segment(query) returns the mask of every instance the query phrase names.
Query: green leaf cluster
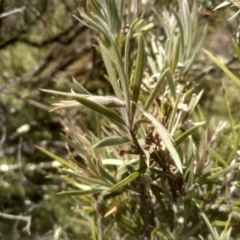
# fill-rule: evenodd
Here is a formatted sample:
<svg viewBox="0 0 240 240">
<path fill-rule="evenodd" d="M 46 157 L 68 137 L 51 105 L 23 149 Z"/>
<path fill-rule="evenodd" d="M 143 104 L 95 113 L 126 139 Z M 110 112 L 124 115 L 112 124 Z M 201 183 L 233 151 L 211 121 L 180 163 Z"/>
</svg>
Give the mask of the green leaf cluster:
<svg viewBox="0 0 240 240">
<path fill-rule="evenodd" d="M 152 31 L 153 23 L 139 17 L 137 1 L 87 0 L 87 10 L 79 9 L 80 17 L 75 17 L 94 31 L 97 44 L 96 48 L 101 55 L 106 69 L 106 79 L 111 85 L 115 96 L 97 96 L 90 93 L 74 79 L 73 83 L 78 91 L 68 93 L 49 90 L 42 90 L 50 93 L 68 97 L 71 101 L 62 101 L 56 104 L 55 110 L 74 107 L 90 109 L 96 116 L 97 134 L 81 126 L 73 126 L 66 124 L 64 139 L 68 146 L 68 159 L 64 159 L 41 148 L 39 149 L 63 165 L 58 171 L 69 187 L 66 191 L 60 192 L 59 195 L 71 195 L 77 198 L 81 207 L 78 211 L 80 219 L 90 222 L 92 239 L 186 239 L 198 236 L 205 240 L 209 233 L 214 240 L 230 234 L 231 230 L 229 226 L 230 216 L 226 221 L 226 227 L 220 235 L 221 225 L 214 215 L 221 203 L 227 199 L 223 196 L 218 200 L 218 190 L 224 182 L 227 188 L 228 181 L 223 181 L 223 177 L 239 167 L 239 163 L 228 166 L 236 151 L 240 136 L 229 112 L 231 127 L 224 137 L 230 140 L 231 152 L 227 161 L 215 150 L 217 141 L 211 141 L 198 103 L 204 91 L 196 92 L 196 84 L 209 72 L 210 67 L 204 69 L 196 76 L 191 76 L 190 71 L 195 63 L 207 32 L 206 26 L 200 40 L 196 41 L 199 12 L 195 1 L 190 7 L 187 0 L 179 0 L 179 9 L 161 10 L 161 15 L 165 37 L 164 41 Z M 210 58 L 239 86 L 238 79 L 232 74 L 210 53 L 206 51 Z M 225 210 L 219 210 L 217 217 L 230 212 L 231 202 Z M 220 133 L 217 128 L 212 136 L 216 136 Z"/>
</svg>

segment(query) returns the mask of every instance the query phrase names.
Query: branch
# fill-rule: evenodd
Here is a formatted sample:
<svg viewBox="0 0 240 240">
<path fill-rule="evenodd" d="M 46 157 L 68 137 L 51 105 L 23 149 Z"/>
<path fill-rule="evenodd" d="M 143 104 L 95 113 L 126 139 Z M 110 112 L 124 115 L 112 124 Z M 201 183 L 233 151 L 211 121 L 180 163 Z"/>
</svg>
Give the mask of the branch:
<svg viewBox="0 0 240 240">
<path fill-rule="evenodd" d="M 24 6 L 20 8 L 16 8 L 7 12 L 0 14 L 0 19 L 6 17 L 7 17 L 13 14 L 18 13 L 23 13 L 26 8 L 26 6 Z"/>
<path fill-rule="evenodd" d="M 23 231 L 27 232 L 28 236 L 29 235 L 31 234 L 30 230 L 31 222 L 31 216 L 19 216 L 8 214 L 7 214 L 0 212 L 0 217 L 12 220 L 23 221 L 27 222 L 26 223 L 26 225 L 23 229 Z"/>
</svg>

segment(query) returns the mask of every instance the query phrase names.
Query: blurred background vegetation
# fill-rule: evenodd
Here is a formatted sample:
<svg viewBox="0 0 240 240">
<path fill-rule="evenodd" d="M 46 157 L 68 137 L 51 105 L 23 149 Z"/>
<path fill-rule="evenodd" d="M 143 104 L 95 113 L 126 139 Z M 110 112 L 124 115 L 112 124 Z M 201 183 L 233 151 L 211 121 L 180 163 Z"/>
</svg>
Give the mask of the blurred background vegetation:
<svg viewBox="0 0 240 240">
<path fill-rule="evenodd" d="M 65 143 L 60 134 L 65 122 L 77 125 L 84 119 L 88 124 L 88 128 L 94 132 L 97 131 L 92 120 L 94 116 L 85 110 L 58 111 L 53 113 L 49 113 L 51 103 L 58 101 L 57 95 L 53 100 L 51 95 L 39 91 L 40 88 L 67 91 L 72 87 L 72 76 L 90 92 L 99 95 L 112 95 L 111 87 L 104 77 L 105 71 L 104 65 L 100 55 L 93 46 L 96 42 L 93 32 L 80 22 L 75 19 L 73 15 L 79 16 L 78 7 L 86 8 L 86 2 L 82 0 L 0 0 L 0 126 L 0 212 L 14 216 L 31 216 L 31 237 L 27 232 L 22 230 L 27 225 L 25 221 L 0 216 L 0 239 L 91 239 L 87 230 L 83 227 L 86 222 L 81 222 L 77 217 L 77 211 L 73 211 L 78 204 L 77 199 L 71 196 L 57 196 L 56 193 L 66 188 L 66 184 L 61 179 L 45 177 L 56 173 L 58 164 L 42 153 L 34 148 L 36 144 L 64 158 L 68 154 Z M 238 16 L 229 22 L 226 20 L 236 13 L 236 9 L 227 7 L 214 12 L 212 10 L 223 1 L 217 0 L 197 0 L 200 10 L 200 21 L 197 33 L 200 39 L 206 22 L 209 26 L 204 47 L 223 61 L 232 72 L 239 76 L 239 65 L 232 47 L 231 38 L 235 36 L 238 26 Z M 221 80 L 225 82 L 227 95 L 234 120 L 239 120 L 239 91 L 221 70 L 214 66 L 198 85 L 199 92 L 204 88 L 204 93 L 201 99 L 201 113 L 207 121 L 211 134 L 211 128 L 228 119 L 227 111 L 223 97 Z M 178 8 L 177 1 L 146 0 L 139 13 L 146 22 L 153 22 L 155 26 L 152 30 L 157 36 L 165 35 L 159 16 L 164 8 Z M 190 71 L 190 76 L 196 76 L 206 67 L 213 64 L 206 55 L 201 51 L 199 56 Z"/>
</svg>

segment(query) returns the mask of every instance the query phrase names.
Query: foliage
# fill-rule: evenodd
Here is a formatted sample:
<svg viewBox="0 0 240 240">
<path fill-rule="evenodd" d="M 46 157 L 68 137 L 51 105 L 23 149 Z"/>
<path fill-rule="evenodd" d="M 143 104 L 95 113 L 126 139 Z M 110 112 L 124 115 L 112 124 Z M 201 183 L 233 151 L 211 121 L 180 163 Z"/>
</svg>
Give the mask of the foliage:
<svg viewBox="0 0 240 240">
<path fill-rule="evenodd" d="M 68 185 L 68 189 L 59 193 L 59 195 L 76 196 L 81 207 L 76 210 L 80 224 L 88 222 L 89 231 L 92 239 L 185 239 L 189 238 L 214 239 L 238 238 L 239 234 L 234 229 L 234 222 L 238 216 L 235 211 L 239 208 L 238 202 L 232 200 L 224 193 L 234 178 L 234 171 L 240 167 L 240 163 L 230 162 L 236 153 L 239 142 L 239 131 L 233 120 L 229 108 L 229 127 L 215 127 L 210 137 L 199 106 L 199 101 L 203 92 L 196 93 L 196 84 L 209 72 L 208 67 L 192 79 L 189 73 L 199 54 L 207 31 L 206 27 L 201 38 L 196 45 L 196 34 L 198 26 L 198 9 L 195 1 L 190 7 L 187 1 L 179 0 L 179 9 L 164 10 L 161 14 L 166 37 L 163 41 L 151 31 L 152 23 L 143 21 L 138 14 L 140 7 L 136 2 L 114 1 L 104 1 L 88 0 L 87 10 L 81 9 L 79 21 L 91 28 L 96 34 L 96 49 L 100 52 L 107 71 L 106 78 L 112 86 L 114 96 L 99 96 L 90 94 L 84 87 L 74 80 L 74 89 L 70 93 L 48 90 L 43 91 L 71 98 L 56 104 L 54 110 L 75 107 L 82 108 L 86 107 L 95 113 L 96 132 L 91 131 L 85 127 L 85 122 L 80 126 L 65 124 L 66 136 L 63 136 L 68 146 L 68 158 L 64 159 L 40 147 L 37 147 L 50 157 L 60 162 L 62 166 L 59 170 L 61 177 Z M 224 71 L 225 68 L 210 53 L 205 51 Z M 238 79 L 225 70 L 225 73 L 238 85 Z M 217 138 L 221 132 L 223 140 Z M 227 140 L 229 144 L 222 146 Z"/>
<path fill-rule="evenodd" d="M 121 5 L 121 1 L 89 1 L 74 0 L 4 1 L 0 2 L 0 50 L 0 82 L 1 86 L 0 95 L 0 233 L 1 239 L 52 239 L 140 239 L 146 237 L 150 239 L 239 239 L 239 114 L 238 91 L 239 57 L 238 38 L 231 40 L 237 28 L 238 0 L 227 1 L 214 12 L 210 11 L 222 1 L 217 0 L 211 1 L 196 0 L 199 7 L 192 1 L 169 0 L 126 1 L 126 5 Z M 55 112 L 50 114 L 48 103 L 55 101 L 54 108 Z M 55 89 L 49 95 L 37 89 Z M 58 134 L 64 126 L 65 135 Z M 38 145 L 41 150 L 35 149 L 33 145 Z M 65 91 L 73 86 L 71 92 Z M 207 22 L 209 27 L 203 27 Z"/>
</svg>

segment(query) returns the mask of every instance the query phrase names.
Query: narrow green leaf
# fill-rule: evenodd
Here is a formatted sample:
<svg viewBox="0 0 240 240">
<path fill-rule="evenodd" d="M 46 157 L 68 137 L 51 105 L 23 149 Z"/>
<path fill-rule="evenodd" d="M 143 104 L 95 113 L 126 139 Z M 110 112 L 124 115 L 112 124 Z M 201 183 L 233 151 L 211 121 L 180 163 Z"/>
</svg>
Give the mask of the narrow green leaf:
<svg viewBox="0 0 240 240">
<path fill-rule="evenodd" d="M 179 61 L 179 57 L 180 41 L 180 37 L 179 35 L 174 43 L 174 47 L 172 55 L 174 57 L 171 60 L 171 73 L 173 73 L 174 74 L 177 67 L 177 65 Z M 174 87 L 174 91 L 171 91 L 175 93 L 175 98 L 176 96 L 175 89 Z"/>
<path fill-rule="evenodd" d="M 116 179 L 105 169 L 103 165 L 100 164 L 99 166 L 99 170 L 101 175 L 101 177 L 105 178 L 105 180 L 107 180 L 111 182 L 112 184 L 116 184 Z"/>
<path fill-rule="evenodd" d="M 140 32 L 141 32 L 142 27 L 146 26 L 147 25 L 143 25 L 144 21 L 143 19 L 139 19 L 135 18 L 138 20 L 132 27 L 134 33 L 134 37 L 138 35 L 139 33 Z M 134 20 L 133 21 L 134 23 Z"/>
<path fill-rule="evenodd" d="M 206 178 L 209 180 L 213 180 L 218 178 L 219 176 L 224 175 L 225 175 L 231 171 L 239 167 L 240 165 L 240 163 L 236 163 L 238 164 L 234 164 L 229 166 L 222 170 L 221 170 L 214 174 Z"/>
<path fill-rule="evenodd" d="M 207 216 L 203 211 L 199 204 L 194 200 L 196 199 L 191 200 L 194 202 L 195 202 L 196 207 L 199 209 L 200 213 L 200 215 L 201 215 L 209 230 L 213 238 L 213 240 L 218 240 L 220 239 L 217 232 L 216 231 L 213 227 L 209 220 Z"/>
<path fill-rule="evenodd" d="M 149 48 L 147 45 L 147 43 L 145 47 L 146 51 L 147 62 L 150 68 L 151 72 L 156 73 L 157 71 L 157 69 L 155 61 L 152 56 L 151 53 L 150 49 Z M 154 45 L 155 43 L 155 39 L 153 35 L 151 33 L 151 45 Z M 157 52 L 153 52 L 156 54 L 157 56 Z"/>
<path fill-rule="evenodd" d="M 105 9 L 106 8 L 102 8 L 100 2 L 93 0 L 89 0 L 91 1 L 88 1 L 89 6 L 92 11 L 96 13 L 96 14 L 104 19 L 108 18 L 107 17 L 107 15 Z"/>
<path fill-rule="evenodd" d="M 186 66 L 182 69 L 183 73 L 182 73 L 184 76 L 187 75 L 187 74 L 192 67 L 192 66 L 195 62 L 195 61 L 197 54 L 195 51 L 192 55 L 192 57 L 187 61 L 186 62 Z"/>
<path fill-rule="evenodd" d="M 226 107 L 228 115 L 229 122 L 230 124 L 233 137 L 234 139 L 235 134 L 234 127 L 234 123 L 233 118 L 231 112 L 230 105 L 228 101 L 228 99 L 226 95 L 226 90 L 224 82 L 222 80 L 222 84 L 223 94 L 224 100 Z"/>
<path fill-rule="evenodd" d="M 81 174 L 75 171 L 76 172 L 66 170 L 64 169 L 60 170 L 64 173 L 69 175 L 73 177 L 81 180 L 81 182 L 88 184 L 90 186 L 97 185 L 102 186 L 109 187 L 110 184 L 105 181 L 102 181 L 104 180 L 98 178 L 92 177 L 87 176 L 82 173 Z"/>
<path fill-rule="evenodd" d="M 90 18 L 87 14 L 82 11 L 79 11 L 81 16 L 83 19 L 83 20 L 74 15 L 72 16 L 76 19 L 83 24 L 87 26 L 95 31 L 99 32 L 104 38 L 106 41 L 109 37 L 108 36 L 108 32 L 107 30 L 103 28 L 103 26 L 99 24 L 95 21 Z"/>
<path fill-rule="evenodd" d="M 102 40 L 103 40 L 106 46 L 107 46 L 111 45 L 111 41 L 113 41 L 114 37 L 114 35 L 110 25 L 109 26 L 108 20 L 106 23 L 106 20 L 101 18 L 100 16 L 96 15 L 94 17 L 94 22 L 96 22 L 101 28 L 102 26 L 102 28 L 104 32 Z"/>
<path fill-rule="evenodd" d="M 208 30 L 208 26 L 207 23 L 204 27 L 201 38 L 200 39 L 195 49 L 195 52 L 198 53 L 202 48 L 204 41 L 205 41 Z M 198 29 L 197 27 L 196 29 Z"/>
<path fill-rule="evenodd" d="M 202 211 L 200 212 L 202 213 L 200 213 L 210 232 L 213 238 L 213 240 L 218 240 L 220 239 L 218 234 L 217 232 L 213 227 L 205 213 Z"/>
<path fill-rule="evenodd" d="M 148 98 L 145 104 L 144 109 L 147 110 L 148 110 L 148 109 L 151 105 L 158 93 L 161 85 L 166 76 L 169 71 L 169 67 L 168 69 L 164 70 L 163 74 L 162 72 L 154 88 Z"/>
<path fill-rule="evenodd" d="M 137 133 L 138 130 L 141 125 L 141 124 L 148 123 L 146 124 L 152 123 L 150 121 L 144 118 L 145 119 L 141 119 L 135 122 L 133 130 L 134 133 Z"/>
<path fill-rule="evenodd" d="M 189 239 L 189 237 L 193 235 L 199 230 L 202 225 L 202 222 L 200 221 L 194 224 L 193 225 L 192 227 L 188 228 L 182 232 L 178 235 L 179 239 Z"/>
<path fill-rule="evenodd" d="M 182 49 L 184 49 L 184 40 L 185 42 L 184 37 L 184 32 L 182 24 L 178 14 L 177 14 L 173 8 L 170 8 L 171 12 L 173 13 L 175 18 L 177 22 L 178 28 L 179 26 L 181 45 Z"/>
<path fill-rule="evenodd" d="M 172 141 L 173 141 L 169 133 L 163 125 L 154 117 L 143 109 L 137 105 L 136 105 L 138 108 L 143 114 L 143 115 L 151 121 L 153 126 L 157 128 L 158 133 L 163 141 L 171 156 L 176 166 L 181 173 L 182 173 L 182 166 L 181 161 Z"/>
<path fill-rule="evenodd" d="M 201 73 L 193 78 L 190 82 L 190 84 L 197 84 L 199 81 L 200 80 L 205 76 L 208 75 L 213 68 L 212 66 L 205 68 Z"/>
<path fill-rule="evenodd" d="M 182 142 L 197 129 L 201 126 L 205 125 L 205 122 L 200 122 L 195 124 L 194 125 L 194 126 L 186 131 L 178 137 L 175 141 L 176 146 L 177 146 Z"/>
<path fill-rule="evenodd" d="M 137 19 L 135 19 L 131 25 L 127 34 L 125 42 L 125 46 L 124 59 L 125 59 L 124 64 L 125 62 L 124 66 L 124 70 L 126 74 L 126 78 L 129 79 L 129 68 L 130 66 L 129 61 L 130 53 L 129 55 L 130 49 L 130 42 L 133 34 L 133 30 L 136 25 L 137 24 L 139 20 Z"/>
<path fill-rule="evenodd" d="M 193 111 L 197 105 L 197 104 L 199 101 L 204 91 L 203 89 L 198 95 L 194 94 L 192 94 L 192 97 L 189 104 L 189 108 L 192 109 L 188 112 L 183 113 L 183 116 L 181 121 L 184 122 L 186 121 L 189 116 Z"/>
<path fill-rule="evenodd" d="M 98 238 L 98 232 L 96 224 L 96 218 L 94 215 L 91 220 L 91 232 L 92 238 L 93 240 L 97 240 Z"/>
<path fill-rule="evenodd" d="M 184 89 L 183 87 L 180 92 L 178 94 L 177 98 L 176 98 L 174 103 L 172 105 L 173 110 L 171 112 L 170 118 L 168 126 L 168 131 L 171 132 L 172 132 L 172 129 L 174 125 L 174 121 L 176 120 L 176 117 L 178 106 L 182 96 L 182 91 L 183 93 Z"/>
<path fill-rule="evenodd" d="M 83 94 L 71 93 L 58 91 L 46 89 L 40 89 L 41 91 L 50 93 L 63 96 L 70 97 L 79 97 L 77 96 L 84 97 L 89 97 L 89 95 L 87 94 Z"/>
<path fill-rule="evenodd" d="M 219 154 L 213 149 L 209 146 L 208 148 L 208 152 L 209 151 L 211 156 L 216 159 L 219 163 L 223 164 L 224 167 L 227 167 L 229 165 L 220 154 Z"/>
<path fill-rule="evenodd" d="M 137 171 L 134 172 L 124 179 L 120 181 L 116 184 L 107 190 L 110 192 L 114 191 L 128 184 L 138 177 L 139 176 L 139 172 Z"/>
<path fill-rule="evenodd" d="M 102 192 L 104 190 L 100 189 L 92 189 L 88 190 L 77 190 L 67 191 L 63 191 L 56 194 L 59 195 L 71 195 L 69 196 L 78 195 L 86 195 L 96 193 Z"/>
<path fill-rule="evenodd" d="M 70 162 L 69 162 L 66 160 L 58 156 L 53 153 L 52 153 L 45 149 L 38 146 L 36 146 L 36 148 L 44 153 L 53 159 L 57 161 L 66 167 L 67 167 L 75 171 L 76 171 L 76 169 L 77 167 L 73 164 Z"/>
<path fill-rule="evenodd" d="M 239 46 L 234 38 L 232 38 L 232 42 L 234 49 L 234 50 L 237 55 L 238 60 L 240 63 L 240 51 Z"/>
<path fill-rule="evenodd" d="M 115 1 L 106 1 L 112 3 L 111 6 L 112 4 L 111 10 L 110 8 L 110 13 L 112 25 L 114 29 L 115 32 L 118 33 L 121 31 L 122 24 L 123 20 L 123 14 L 125 13 L 121 12 L 121 7 L 119 7 L 117 6 L 117 2 Z"/>
<path fill-rule="evenodd" d="M 166 181 L 163 177 L 163 179 L 161 179 L 160 184 L 161 190 L 163 191 L 164 195 L 168 200 L 169 201 L 172 203 L 174 203 L 174 201 L 171 191 L 167 185 L 166 186 Z"/>
<path fill-rule="evenodd" d="M 139 163 L 139 172 L 141 173 L 145 173 L 148 166 L 147 167 L 146 159 L 145 155 L 141 154 L 140 156 Z"/>
<path fill-rule="evenodd" d="M 115 43 L 111 39 L 111 43 L 114 55 L 114 61 L 116 64 L 117 69 L 119 74 L 121 85 L 123 92 L 124 96 L 124 100 L 126 104 L 127 114 L 127 126 L 129 126 L 130 108 L 130 103 L 129 86 L 129 81 L 126 77 L 126 75 L 124 71 L 123 62 L 117 47 Z"/>
<path fill-rule="evenodd" d="M 123 176 L 122 175 L 128 172 L 132 172 L 137 171 L 138 168 L 139 170 L 139 159 L 133 159 L 128 161 L 124 161 L 124 163 L 117 169 L 116 178 L 119 179 Z M 129 169 L 129 167 L 131 164 L 131 169 Z"/>
<path fill-rule="evenodd" d="M 115 94 L 119 99 L 123 100 L 122 92 L 118 82 L 117 77 L 115 71 L 111 62 L 111 59 L 109 57 L 109 52 L 107 48 L 101 43 L 100 44 L 100 49 L 105 66 L 109 77 L 108 79 L 113 89 Z"/>
<path fill-rule="evenodd" d="M 101 140 L 94 145 L 93 148 L 98 148 L 110 146 L 123 144 L 132 141 L 128 138 L 123 136 L 110 136 L 112 137 L 108 137 Z"/>
<path fill-rule="evenodd" d="M 84 87 L 73 78 L 73 81 L 74 85 L 79 92 L 80 94 L 91 95 L 91 93 L 87 91 Z"/>
<path fill-rule="evenodd" d="M 146 32 L 145 31 L 149 33 L 149 30 L 153 29 L 155 26 L 155 24 L 153 23 L 149 23 L 140 28 L 141 33 L 142 32 Z"/>
<path fill-rule="evenodd" d="M 74 99 L 79 102 L 85 106 L 93 110 L 94 111 L 99 113 L 107 117 L 108 118 L 113 120 L 121 124 L 126 126 L 126 124 L 122 118 L 114 112 L 109 110 L 109 109 L 97 103 L 92 101 L 85 98 L 82 98 L 78 96 Z"/>
<path fill-rule="evenodd" d="M 212 55 L 209 51 L 205 50 L 204 51 L 212 60 L 223 72 L 225 72 L 226 75 L 239 87 L 240 87 L 240 82 L 239 78 L 232 73 L 222 62 Z"/>
<path fill-rule="evenodd" d="M 125 163 L 123 162 L 125 161 L 118 159 L 103 159 L 102 162 L 103 165 L 114 165 L 119 166 Z"/>
<path fill-rule="evenodd" d="M 138 231 L 135 229 L 133 224 L 128 217 L 122 214 L 117 218 L 117 220 L 119 225 L 124 229 L 126 233 L 130 234 L 131 237 L 129 238 L 123 238 L 126 239 L 137 239 L 138 235 Z"/>
<path fill-rule="evenodd" d="M 125 46 L 124 59 L 125 59 L 124 70 L 126 74 L 126 78 L 129 79 L 129 68 L 130 66 L 129 61 L 130 53 L 129 55 L 130 49 L 130 41 L 132 37 L 132 28 L 130 28 L 127 34 L 125 42 Z"/>
<path fill-rule="evenodd" d="M 138 102 L 139 94 L 140 94 L 141 86 L 143 75 L 144 69 L 145 53 L 144 40 L 142 35 L 140 33 L 138 40 L 138 49 L 137 56 L 136 65 L 134 73 L 133 91 L 132 102 L 133 100 L 136 104 Z M 133 120 L 136 108 L 136 107 L 134 104 L 132 107 L 132 118 Z"/>
<path fill-rule="evenodd" d="M 212 10 L 215 11 L 230 4 L 231 4 L 231 1 L 227 1 L 229 0 L 225 1 L 220 4 L 215 8 Z"/>
<path fill-rule="evenodd" d="M 201 90 L 198 94 L 198 95 L 193 94 L 191 100 L 189 104 L 189 108 L 191 108 L 191 111 L 189 112 L 193 112 L 193 111 L 197 105 L 201 98 L 204 91 L 205 90 Z"/>
</svg>

